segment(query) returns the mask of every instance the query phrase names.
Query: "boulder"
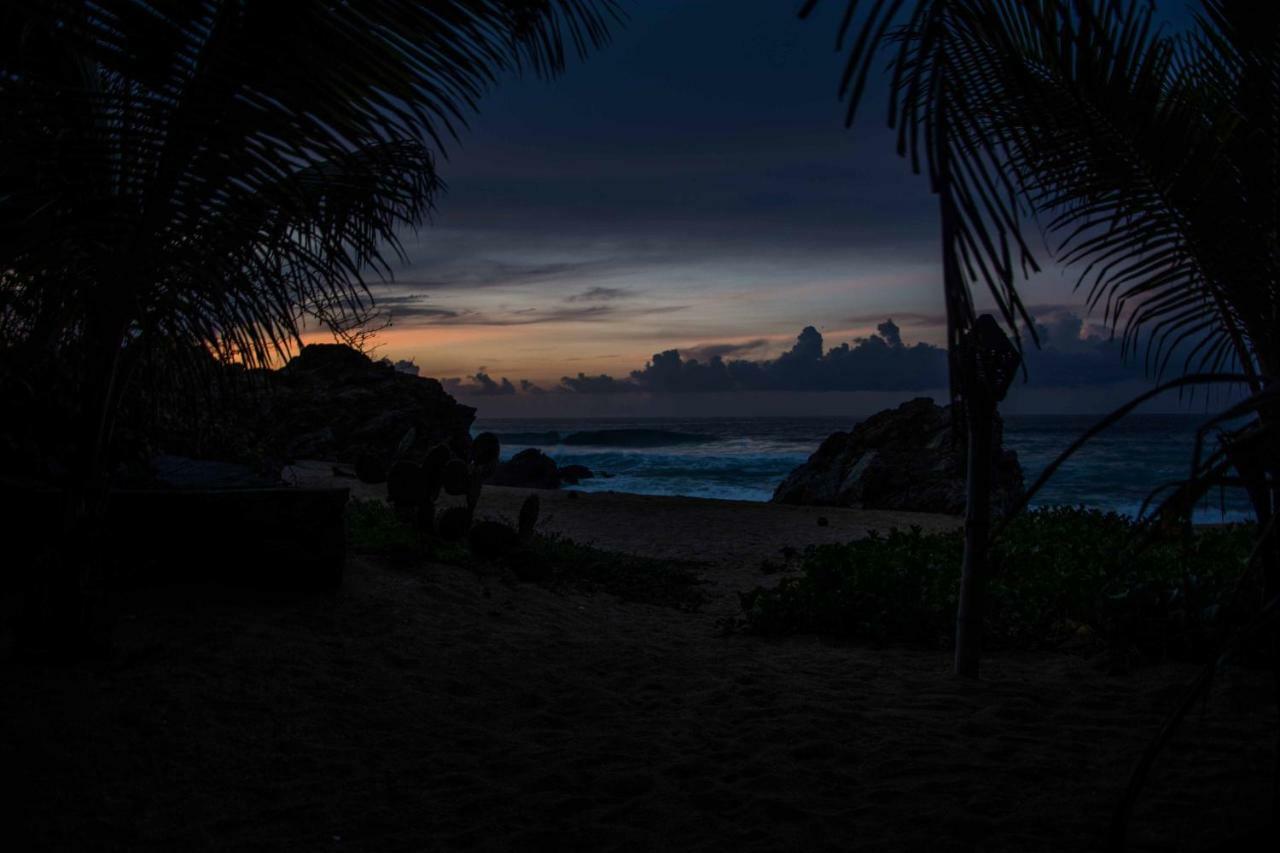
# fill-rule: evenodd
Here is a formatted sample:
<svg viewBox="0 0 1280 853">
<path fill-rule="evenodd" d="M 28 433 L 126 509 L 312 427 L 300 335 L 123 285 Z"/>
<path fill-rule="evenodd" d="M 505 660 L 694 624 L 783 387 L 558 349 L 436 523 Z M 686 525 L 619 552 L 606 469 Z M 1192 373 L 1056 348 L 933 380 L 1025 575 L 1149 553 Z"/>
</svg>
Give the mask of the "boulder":
<svg viewBox="0 0 1280 853">
<path fill-rule="evenodd" d="M 777 488 L 771 501 L 788 504 L 838 506 L 929 512 L 956 515 L 964 513 L 966 452 L 964 437 L 952 431 L 951 406 L 941 407 L 928 398 L 917 398 L 891 410 L 882 411 L 854 427 L 853 431 L 832 433 L 806 462 L 791 472 Z M 1022 472 L 1015 452 L 1001 449 L 1003 421 L 997 416 L 994 427 L 995 457 L 992 475 L 992 509 L 997 515 L 1012 509 L 1023 492 Z"/>
<path fill-rule="evenodd" d="M 564 484 L 573 485 L 577 485 L 581 480 L 590 479 L 595 476 L 593 472 L 585 466 L 578 464 L 571 464 L 558 467 L 559 480 Z"/>
<path fill-rule="evenodd" d="M 365 457 L 387 463 L 409 430 L 414 430 L 413 450 L 421 451 L 437 443 L 449 444 L 459 453 L 465 453 L 470 444 L 469 430 L 476 411 L 455 401 L 437 380 L 397 371 L 391 363 L 376 362 L 348 346 L 336 344 L 308 344 L 287 365 L 269 375 L 265 424 L 291 458 L 317 458 L 353 462 Z"/>
<path fill-rule="evenodd" d="M 557 489 L 560 485 L 560 474 L 555 461 L 537 448 L 529 448 L 518 453 L 498 465 L 488 482 L 494 485 L 546 489 Z"/>
</svg>

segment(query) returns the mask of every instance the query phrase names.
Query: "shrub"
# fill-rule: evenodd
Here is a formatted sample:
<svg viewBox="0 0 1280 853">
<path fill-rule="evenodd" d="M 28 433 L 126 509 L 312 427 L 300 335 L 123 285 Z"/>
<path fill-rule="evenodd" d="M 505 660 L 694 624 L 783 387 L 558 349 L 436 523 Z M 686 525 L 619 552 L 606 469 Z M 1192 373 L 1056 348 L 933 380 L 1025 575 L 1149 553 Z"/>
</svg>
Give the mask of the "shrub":
<svg viewBox="0 0 1280 853">
<path fill-rule="evenodd" d="M 508 551 L 478 553 L 463 542 L 423 541 L 411 523 L 400 518 L 394 509 L 381 501 L 352 499 L 347 506 L 348 541 L 354 551 L 376 554 L 403 564 L 421 565 L 430 562 L 481 569 L 503 568 L 524 579 L 537 579 L 551 588 L 608 593 L 628 601 L 666 606 L 689 611 L 698 609 L 707 599 L 697 565 L 691 562 L 661 560 L 602 551 L 556 535 L 532 535 L 528 544 Z"/>
<path fill-rule="evenodd" d="M 1221 620 L 1220 605 L 1236 586 L 1251 544 L 1252 530 L 1246 526 L 1200 529 L 1186 539 L 1162 540 L 1138 551 L 1134 524 L 1122 516 L 1087 509 L 1052 508 L 1032 511 L 1014 521 L 993 550 L 994 575 L 989 581 L 985 638 L 989 646 L 1025 648 L 1056 646 L 1071 638 L 1090 637 L 1115 645 L 1133 645 L 1150 654 L 1197 658 L 1206 651 Z M 784 578 L 774 589 L 757 589 L 741 595 L 742 615 L 733 628 L 770 636 L 805 633 L 888 642 L 947 645 L 953 637 L 963 533 L 926 534 L 914 527 L 845 544 L 812 547 L 803 552 L 798 576 Z"/>
</svg>

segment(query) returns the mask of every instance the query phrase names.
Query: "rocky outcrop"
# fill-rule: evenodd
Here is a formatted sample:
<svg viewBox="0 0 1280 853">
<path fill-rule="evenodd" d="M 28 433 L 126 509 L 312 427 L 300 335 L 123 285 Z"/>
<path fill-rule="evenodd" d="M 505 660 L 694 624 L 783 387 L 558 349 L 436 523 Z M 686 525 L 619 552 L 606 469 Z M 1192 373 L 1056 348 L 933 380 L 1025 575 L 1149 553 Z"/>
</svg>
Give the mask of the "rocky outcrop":
<svg viewBox="0 0 1280 853">
<path fill-rule="evenodd" d="M 411 429 L 417 449 L 444 442 L 462 455 L 470 445 L 469 428 L 475 417 L 475 409 L 457 403 L 436 380 L 397 371 L 390 363 L 376 362 L 348 346 L 333 344 L 306 345 L 286 366 L 270 375 L 267 403 L 267 428 L 277 436 L 287 457 L 355 461 L 364 456 L 388 459 Z"/>
<path fill-rule="evenodd" d="M 917 398 L 894 409 L 881 412 L 857 425 L 851 432 L 837 432 L 828 437 L 806 463 L 793 470 L 774 492 L 773 502 L 791 504 L 841 506 L 954 514 L 963 514 L 965 501 L 965 439 L 952 431 L 950 406 L 940 407 L 928 398 Z M 1015 452 L 1001 449 L 1002 423 L 997 415 L 994 433 L 996 450 L 992 476 L 992 508 L 997 514 L 1011 509 L 1023 491 L 1022 473 Z"/>
<path fill-rule="evenodd" d="M 593 472 L 584 465 L 576 464 L 570 464 L 558 467 L 558 473 L 561 483 L 569 485 L 578 485 L 581 480 L 590 479 L 595 476 Z"/>
<path fill-rule="evenodd" d="M 499 464 L 488 482 L 493 485 L 545 489 L 556 489 L 560 487 L 560 475 L 555 461 L 540 450 L 532 447 L 518 453 L 506 461 Z"/>
<path fill-rule="evenodd" d="M 581 480 L 593 478 L 595 474 L 586 466 L 575 464 L 558 466 L 555 460 L 537 448 L 527 448 L 499 465 L 487 481 L 490 485 L 544 489 L 557 489 L 564 485 L 578 485 Z"/>
</svg>

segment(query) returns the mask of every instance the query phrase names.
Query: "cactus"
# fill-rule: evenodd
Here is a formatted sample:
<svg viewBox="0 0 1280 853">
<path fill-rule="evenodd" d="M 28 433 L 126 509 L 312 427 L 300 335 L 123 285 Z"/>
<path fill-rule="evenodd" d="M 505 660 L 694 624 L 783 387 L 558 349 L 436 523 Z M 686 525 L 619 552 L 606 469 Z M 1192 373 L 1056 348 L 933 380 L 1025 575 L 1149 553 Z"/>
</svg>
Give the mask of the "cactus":
<svg viewBox="0 0 1280 853">
<path fill-rule="evenodd" d="M 387 477 L 387 465 L 381 455 L 374 451 L 366 449 L 357 456 L 355 471 L 357 479 L 364 483 L 375 484 L 384 482 Z"/>
<path fill-rule="evenodd" d="M 455 458 L 449 460 L 442 470 L 442 484 L 445 492 L 450 495 L 457 496 L 467 494 L 471 480 L 471 473 L 469 465 L 462 459 Z"/>
<path fill-rule="evenodd" d="M 459 541 L 466 537 L 471 525 L 471 515 L 467 507 L 455 506 L 446 509 L 438 518 L 436 524 L 436 529 L 439 535 L 443 540 L 452 542 Z"/>
<path fill-rule="evenodd" d="M 489 520 L 482 520 L 473 524 L 468 535 L 468 545 L 473 555 L 483 560 L 496 560 L 506 555 L 516 547 L 518 538 L 516 531 L 506 524 Z"/>
<path fill-rule="evenodd" d="M 401 460 L 407 458 L 416 440 L 416 428 L 410 427 L 402 437 L 392 457 L 393 461 Z"/>
<path fill-rule="evenodd" d="M 529 542 L 538 514 L 538 499 L 532 495 L 521 509 L 519 532 L 496 522 L 473 523 L 485 480 L 493 473 L 500 457 L 500 442 L 496 435 L 486 432 L 477 436 L 467 454 L 456 457 L 448 445 L 434 445 L 418 463 L 407 458 L 417 434 L 411 429 L 400 442 L 394 461 L 386 473 L 388 498 L 403 519 L 414 522 L 423 543 L 429 547 L 435 536 L 447 542 L 466 539 L 478 557 L 491 558 L 508 553 L 519 544 Z M 466 506 L 450 506 L 437 516 L 436 503 L 441 491 L 453 496 L 466 496 Z"/>
<path fill-rule="evenodd" d="M 432 501 L 436 500 L 443 485 L 443 472 L 451 458 L 451 453 L 448 447 L 444 445 L 435 445 L 428 452 L 422 463 L 424 495 L 425 499 Z"/>
<path fill-rule="evenodd" d="M 541 580 L 550 576 L 549 565 L 528 547 L 532 541 L 539 513 L 540 501 L 536 495 L 529 495 L 523 503 L 520 512 L 518 528 L 513 529 L 510 525 L 488 520 L 473 523 L 468 536 L 468 544 L 473 555 L 486 560 L 502 560 L 522 580 Z"/>
<path fill-rule="evenodd" d="M 388 500 L 397 507 L 417 505 L 420 501 L 422 489 L 422 470 L 418 464 L 400 459 L 391 465 L 387 475 L 387 488 Z"/>
<path fill-rule="evenodd" d="M 521 544 L 529 544 L 532 540 L 540 512 L 540 498 L 535 494 L 530 494 L 523 502 L 520 510 L 518 524 L 518 538 Z"/>
</svg>

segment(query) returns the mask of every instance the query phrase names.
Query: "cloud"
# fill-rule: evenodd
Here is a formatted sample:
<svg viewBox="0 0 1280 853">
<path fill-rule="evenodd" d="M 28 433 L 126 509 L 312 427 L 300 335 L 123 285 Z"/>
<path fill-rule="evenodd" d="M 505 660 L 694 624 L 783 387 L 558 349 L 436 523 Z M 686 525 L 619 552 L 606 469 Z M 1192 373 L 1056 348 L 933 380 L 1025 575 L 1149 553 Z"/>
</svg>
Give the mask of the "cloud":
<svg viewBox="0 0 1280 853">
<path fill-rule="evenodd" d="M 893 318 L 877 323 L 877 333 L 828 348 L 821 333 L 812 326 L 804 327 L 789 349 L 771 360 L 736 357 L 767 348 L 769 340 L 761 338 L 740 343 L 713 343 L 655 353 L 645 365 L 624 377 L 580 372 L 575 376 L 562 376 L 558 385 L 549 389 L 524 378 L 517 385 L 506 378 L 494 379 L 481 367 L 467 382 L 459 378 L 443 380 L 449 392 L 466 396 L 542 395 L 554 392 L 585 395 L 630 393 L 669 394 L 720 392 L 896 392 L 933 390 L 948 386 L 948 366 L 945 348 L 922 342 L 907 344 Z M 1035 387 L 1107 386 L 1143 379 L 1142 368 L 1122 362 L 1119 344 L 1097 326 L 1087 324 L 1077 313 L 1056 307 L 1036 321 L 1043 348 L 1025 350 L 1027 376 Z"/>
<path fill-rule="evenodd" d="M 908 326 L 939 327 L 946 325 L 946 314 L 939 314 L 912 312 L 898 312 L 893 314 L 901 324 Z M 847 316 L 844 321 L 848 324 L 854 326 L 862 326 L 875 323 L 879 323 L 884 320 L 884 313 L 864 313 Z"/>
<path fill-rule="evenodd" d="M 685 304 L 637 304 L 628 300 L 639 296 L 634 291 L 598 286 L 568 297 L 564 300 L 567 304 L 544 306 L 508 307 L 500 304 L 493 308 L 478 310 L 464 307 L 442 308 L 427 304 L 428 294 L 410 291 L 405 288 L 424 285 L 399 284 L 378 288 L 373 294 L 375 311 L 388 316 L 396 325 L 427 326 L 520 326 L 567 322 L 620 322 L 642 317 L 668 314 L 683 311 L 692 306 Z"/>
<path fill-rule="evenodd" d="M 716 343 L 699 345 L 682 350 L 683 357 L 689 360 L 707 361 L 715 357 L 724 358 L 730 356 L 740 356 L 766 347 L 769 343 L 768 339 L 761 338 L 741 343 Z"/>
<path fill-rule="evenodd" d="M 621 391 L 644 391 L 656 393 L 678 393 L 720 391 L 828 391 L 921 390 L 945 386 L 947 379 L 945 350 L 929 344 L 904 345 L 896 325 L 890 320 L 879 325 L 879 333 L 825 350 L 823 337 L 813 326 L 805 327 L 789 350 L 773 360 L 725 359 L 723 353 L 713 352 L 707 357 L 685 357 L 676 349 L 655 354 L 643 369 L 634 371 L 623 381 L 606 375 L 561 380 L 564 388 L 577 393 L 615 393 Z M 764 344 L 760 341 L 728 346 L 750 349 Z"/>
<path fill-rule="evenodd" d="M 578 261 L 537 262 L 533 261 L 506 261 L 474 256 L 441 256 L 430 264 L 434 273 L 431 277 L 409 278 L 397 281 L 394 286 L 399 289 L 418 291 L 472 290 L 537 285 L 553 281 L 577 280 L 607 275 L 626 263 L 615 258 Z"/>
<path fill-rule="evenodd" d="M 464 383 L 462 379 L 457 377 L 443 379 L 442 383 L 447 391 L 452 394 L 466 396 L 503 396 L 516 394 L 516 387 L 504 376 L 500 381 L 496 381 L 482 369 L 468 378 L 472 380 L 471 384 Z"/>
<path fill-rule="evenodd" d="M 595 286 L 581 293 L 568 296 L 565 301 L 570 302 L 602 302 L 630 298 L 635 296 L 634 292 L 618 288 Z"/>
<path fill-rule="evenodd" d="M 586 394 L 637 392 L 644 389 L 634 383 L 623 380 L 619 380 L 605 374 L 590 376 L 580 372 L 576 377 L 561 377 L 561 388 L 567 391 Z"/>
<path fill-rule="evenodd" d="M 886 319 L 884 322 L 877 325 L 877 331 L 879 335 L 890 348 L 901 348 L 903 344 L 901 337 L 899 326 L 894 323 L 892 319 Z"/>
<path fill-rule="evenodd" d="M 1144 378 L 1143 366 L 1125 362 L 1121 355 L 1121 346 L 1103 325 L 1087 323 L 1067 306 L 1034 306 L 1037 332 L 1042 347 L 1028 346 L 1024 353 L 1026 370 L 1032 382 L 1038 386 L 1069 387 L 1111 384 Z"/>
<path fill-rule="evenodd" d="M 376 295 L 374 301 L 375 310 L 389 316 L 393 321 L 410 320 L 437 322 L 446 322 L 460 316 L 458 311 L 434 307 L 425 304 L 427 297 L 421 294 L 394 293 L 385 295 Z"/>
<path fill-rule="evenodd" d="M 421 325 L 474 326 L 524 326 L 571 322 L 622 322 L 641 317 L 668 314 L 686 310 L 689 305 L 664 305 L 641 307 L 623 307 L 605 304 L 568 307 L 555 307 L 547 309 L 534 307 L 506 311 L 501 313 L 465 310 L 417 315 Z"/>
<path fill-rule="evenodd" d="M 420 367 L 412 360 L 400 359 L 393 363 L 394 369 L 399 372 L 414 376 L 420 375 Z"/>
<path fill-rule="evenodd" d="M 800 332 L 791 348 L 774 359 L 725 358 L 764 346 L 764 339 L 743 344 L 704 345 L 680 351 L 674 349 L 654 354 L 648 364 L 623 379 L 607 375 L 564 377 L 561 390 L 584 394 L 644 391 L 654 393 L 793 391 L 834 392 L 873 391 L 918 391 L 945 387 L 948 382 L 948 366 L 945 348 L 922 342 L 907 345 L 896 322 L 888 318 L 877 325 L 877 334 L 827 348 L 822 335 L 811 325 Z M 1043 347 L 1026 351 L 1027 376 L 1038 387 L 1071 387 L 1114 384 L 1142 378 L 1141 369 L 1123 362 L 1117 342 L 1087 326 L 1076 313 L 1056 308 L 1037 325 Z"/>
</svg>

